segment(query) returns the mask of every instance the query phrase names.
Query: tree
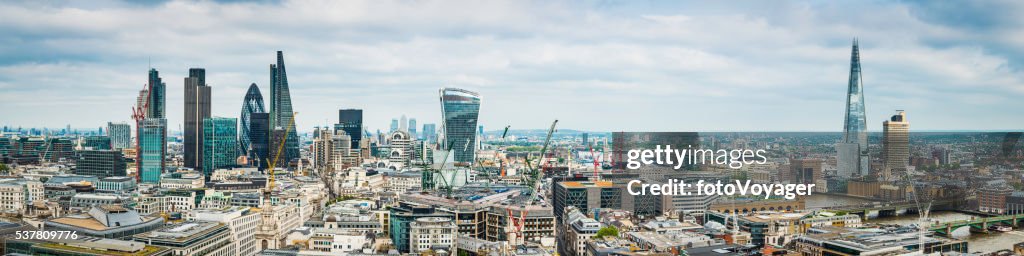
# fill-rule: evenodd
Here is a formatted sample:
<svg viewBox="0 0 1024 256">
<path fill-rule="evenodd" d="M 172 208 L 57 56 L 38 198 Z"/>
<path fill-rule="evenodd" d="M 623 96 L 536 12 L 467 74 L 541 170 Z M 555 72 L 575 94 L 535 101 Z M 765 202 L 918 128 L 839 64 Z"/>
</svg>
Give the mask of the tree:
<svg viewBox="0 0 1024 256">
<path fill-rule="evenodd" d="M 600 229 L 595 236 L 595 238 L 602 238 L 607 236 L 610 237 L 617 237 L 618 235 L 618 229 L 613 226 L 607 226 Z"/>
<path fill-rule="evenodd" d="M 10 168 L 5 164 L 4 163 L 0 163 L 0 173 L 4 173 L 5 174 L 9 173 Z"/>
</svg>

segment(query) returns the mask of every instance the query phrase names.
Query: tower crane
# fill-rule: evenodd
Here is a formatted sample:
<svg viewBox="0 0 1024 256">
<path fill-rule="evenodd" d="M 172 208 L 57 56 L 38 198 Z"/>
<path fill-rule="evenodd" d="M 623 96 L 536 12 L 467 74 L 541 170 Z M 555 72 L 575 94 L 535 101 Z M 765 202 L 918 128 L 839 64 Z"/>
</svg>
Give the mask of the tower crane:
<svg viewBox="0 0 1024 256">
<path fill-rule="evenodd" d="M 269 195 L 273 191 L 275 184 L 274 185 L 275 177 L 274 172 L 278 163 L 280 155 L 284 149 L 284 146 L 288 137 L 287 134 L 289 134 L 295 125 L 294 121 L 296 116 L 298 115 L 298 112 L 294 112 L 288 126 L 286 127 L 285 134 L 281 140 L 278 144 L 278 148 L 273 159 L 267 159 L 269 168 L 268 175 L 268 179 L 267 186 L 264 191 L 265 199 L 263 200 L 270 200 Z"/>
<path fill-rule="evenodd" d="M 141 139 L 142 135 L 139 133 L 143 121 L 146 117 L 149 107 L 152 85 L 148 84 L 143 87 L 146 92 L 145 101 L 143 101 L 141 106 L 137 105 L 132 109 L 132 113 L 131 117 L 136 123 L 136 169 L 134 176 L 137 182 L 141 182 L 141 176 L 140 174 L 141 170 L 139 164 L 142 157 Z"/>
</svg>

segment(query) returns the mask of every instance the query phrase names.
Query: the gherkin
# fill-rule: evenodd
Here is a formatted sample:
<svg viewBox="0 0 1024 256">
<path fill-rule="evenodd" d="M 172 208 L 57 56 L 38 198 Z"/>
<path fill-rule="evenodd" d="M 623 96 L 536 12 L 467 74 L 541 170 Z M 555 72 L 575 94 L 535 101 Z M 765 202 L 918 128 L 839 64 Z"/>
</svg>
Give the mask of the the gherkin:
<svg viewBox="0 0 1024 256">
<path fill-rule="evenodd" d="M 252 113 L 264 113 L 266 112 L 262 95 L 258 87 L 254 82 L 249 87 L 244 99 L 241 109 L 239 128 L 239 145 L 240 153 L 252 159 L 253 158 L 251 141 L 250 137 L 251 127 L 250 128 L 251 122 L 250 122 Z"/>
</svg>

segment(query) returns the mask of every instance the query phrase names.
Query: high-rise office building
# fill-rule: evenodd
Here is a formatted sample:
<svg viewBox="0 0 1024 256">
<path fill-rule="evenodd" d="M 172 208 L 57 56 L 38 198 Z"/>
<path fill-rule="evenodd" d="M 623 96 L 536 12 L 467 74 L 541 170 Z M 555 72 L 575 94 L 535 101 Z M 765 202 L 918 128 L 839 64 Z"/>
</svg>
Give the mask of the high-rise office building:
<svg viewBox="0 0 1024 256">
<path fill-rule="evenodd" d="M 166 119 L 160 118 L 148 118 L 141 120 L 137 134 L 139 138 L 139 156 L 137 160 L 138 174 L 141 183 L 159 183 L 160 177 L 165 167 L 164 158 L 166 154 Z"/>
<path fill-rule="evenodd" d="M 253 113 L 261 113 L 266 112 L 264 105 L 263 98 L 258 87 L 254 82 L 249 87 L 247 92 L 243 100 L 239 121 L 239 146 L 240 154 L 244 155 L 251 159 L 254 157 L 250 136 L 251 130 L 251 117 Z"/>
<path fill-rule="evenodd" d="M 184 79 L 184 141 L 183 146 L 184 162 L 184 166 L 197 169 L 201 169 L 204 165 L 202 164 L 203 158 L 203 120 L 210 117 L 211 113 L 211 87 L 205 84 L 205 70 L 201 68 L 191 68 L 189 71 L 189 76 Z"/>
<path fill-rule="evenodd" d="M 404 132 L 408 132 L 408 122 L 407 118 L 404 114 L 402 115 L 401 115 L 399 123 L 399 130 Z"/>
<path fill-rule="evenodd" d="M 149 69 L 148 86 L 148 92 L 149 98 L 146 118 L 166 118 L 165 104 L 166 98 L 166 85 L 159 76 L 157 69 Z"/>
<path fill-rule="evenodd" d="M 81 150 L 79 153 L 74 174 L 81 175 L 92 175 L 101 179 L 114 176 L 126 176 L 126 164 L 120 151 L 116 150 Z"/>
<path fill-rule="evenodd" d="M 131 138 L 131 126 L 126 123 L 118 123 L 108 122 L 107 129 L 107 133 L 111 140 L 111 145 L 113 149 L 118 150 L 131 147 L 132 143 Z"/>
<path fill-rule="evenodd" d="M 455 88 L 443 88 L 439 90 L 442 113 L 442 127 L 444 135 L 443 149 L 452 150 L 453 158 L 455 162 L 462 162 L 471 163 L 475 161 L 476 131 L 481 100 L 480 96 L 476 92 Z"/>
<path fill-rule="evenodd" d="M 341 130 L 350 136 L 351 140 L 350 149 L 360 149 L 359 143 L 362 141 L 363 134 L 362 130 L 363 120 L 363 114 L 361 109 L 341 109 L 339 112 L 339 123 L 335 125 L 335 131 Z"/>
<path fill-rule="evenodd" d="M 251 149 L 250 160 L 260 171 L 267 166 L 269 157 L 270 147 L 269 141 L 271 129 L 269 119 L 269 113 L 264 113 L 254 113 L 250 114 L 248 127 L 249 127 L 248 138 Z"/>
<path fill-rule="evenodd" d="M 419 138 L 417 134 L 417 122 L 415 118 L 410 118 L 408 124 L 408 132 L 412 137 L 413 138 Z"/>
<path fill-rule="evenodd" d="M 287 131 L 284 148 L 279 162 L 286 163 L 299 157 L 299 147 L 298 138 L 295 126 L 294 115 L 287 76 L 282 51 L 277 51 L 277 63 L 270 65 L 271 101 L 270 111 L 271 117 L 271 124 L 273 129 L 279 128 Z M 292 126 L 289 130 L 288 126 Z"/>
<path fill-rule="evenodd" d="M 206 179 L 208 181 L 216 169 L 235 165 L 236 159 L 238 155 L 236 151 L 237 143 L 237 119 L 233 118 L 215 117 L 207 118 L 203 121 L 203 154 L 202 169 Z"/>
<path fill-rule="evenodd" d="M 313 164 L 318 169 L 326 169 L 331 163 L 332 154 L 331 153 L 333 147 L 332 145 L 333 141 L 332 137 L 335 132 L 330 129 L 322 129 L 319 127 L 314 128 L 313 141 Z"/>
<path fill-rule="evenodd" d="M 909 164 L 910 153 L 909 142 L 909 121 L 907 121 L 904 111 L 900 110 L 888 120 L 883 122 L 883 136 L 882 141 L 883 147 L 882 151 L 883 165 L 883 174 L 889 179 L 899 179 L 895 175 L 902 175 L 906 170 Z"/>
<path fill-rule="evenodd" d="M 845 177 L 860 176 L 868 175 L 870 167 L 866 123 L 866 117 L 861 70 L 858 41 L 854 39 L 852 50 L 845 113 L 845 120 L 842 139 L 836 146 L 837 152 L 837 164 L 838 174 Z"/>
<path fill-rule="evenodd" d="M 432 123 L 428 123 L 423 125 L 422 134 L 421 138 L 422 137 L 424 141 L 431 142 L 435 142 L 437 137 L 436 130 L 436 125 Z"/>
<path fill-rule="evenodd" d="M 397 119 L 392 119 L 391 122 L 390 128 L 388 133 L 398 131 L 399 129 L 399 120 Z"/>
</svg>

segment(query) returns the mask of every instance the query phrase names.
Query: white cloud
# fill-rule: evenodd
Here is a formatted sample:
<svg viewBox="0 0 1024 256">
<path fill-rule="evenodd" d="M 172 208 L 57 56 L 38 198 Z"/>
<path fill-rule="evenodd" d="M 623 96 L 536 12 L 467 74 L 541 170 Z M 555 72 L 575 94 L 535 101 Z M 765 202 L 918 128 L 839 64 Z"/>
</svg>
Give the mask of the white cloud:
<svg viewBox="0 0 1024 256">
<path fill-rule="evenodd" d="M 214 116 L 237 116 L 246 87 L 255 81 L 267 96 L 268 68 L 277 49 L 284 52 L 300 129 L 335 121 L 337 108 L 364 108 L 368 127 L 386 127 L 390 119 L 405 113 L 425 124 L 438 121 L 437 87 L 459 86 L 478 91 L 485 97 L 482 123 L 489 127 L 539 128 L 557 118 L 576 129 L 605 130 L 714 130 L 838 130 L 841 124 L 851 37 L 861 37 L 870 123 L 890 115 L 888 109 L 905 108 L 921 129 L 1008 129 L 1024 127 L 1024 120 L 1012 117 L 1024 104 L 1014 99 L 1024 95 L 1019 53 L 1004 46 L 1022 40 L 1018 33 L 983 33 L 974 28 L 940 23 L 921 17 L 930 9 L 901 3 L 874 2 L 836 3 L 750 3 L 756 7 L 729 6 L 713 3 L 616 4 L 532 1 L 286 1 L 279 3 L 231 3 L 175 1 L 148 6 L 112 1 L 91 6 L 78 2 L 67 5 L 27 2 L 0 6 L 0 32 L 12 36 L 0 40 L 0 90 L 0 124 L 96 127 L 107 121 L 125 121 L 150 61 L 168 84 L 168 114 L 171 124 L 181 123 L 182 80 L 189 67 L 205 67 L 214 90 Z M 1001 105 L 1005 109 L 977 116 L 965 113 L 985 110 Z M 995 116 L 1002 122 L 978 122 Z M 1009 23 L 1007 31 L 1020 30 Z"/>
</svg>

